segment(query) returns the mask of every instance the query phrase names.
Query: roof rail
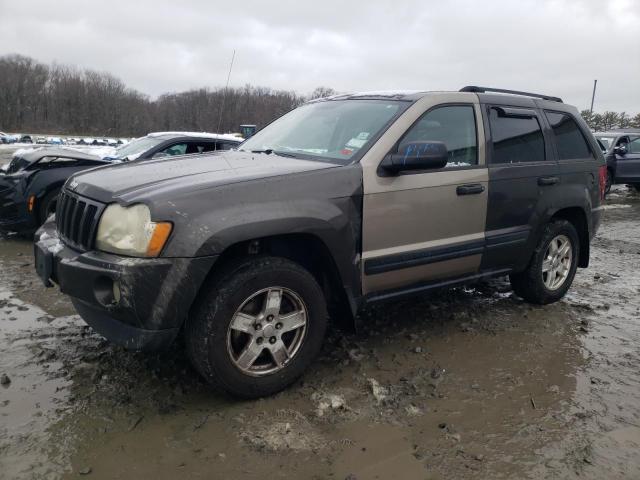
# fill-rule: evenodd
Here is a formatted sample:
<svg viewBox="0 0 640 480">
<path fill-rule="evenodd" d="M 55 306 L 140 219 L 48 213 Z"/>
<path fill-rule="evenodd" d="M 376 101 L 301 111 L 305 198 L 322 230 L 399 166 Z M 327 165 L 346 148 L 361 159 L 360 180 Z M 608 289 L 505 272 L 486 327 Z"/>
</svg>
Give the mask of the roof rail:
<svg viewBox="0 0 640 480">
<path fill-rule="evenodd" d="M 555 102 L 563 103 L 562 99 L 558 97 L 550 96 L 539 94 L 534 93 L 511 90 L 501 89 L 488 87 L 472 86 L 465 86 L 458 91 L 463 92 L 471 92 L 480 93 L 491 92 L 524 96 L 533 97 Z"/>
</svg>

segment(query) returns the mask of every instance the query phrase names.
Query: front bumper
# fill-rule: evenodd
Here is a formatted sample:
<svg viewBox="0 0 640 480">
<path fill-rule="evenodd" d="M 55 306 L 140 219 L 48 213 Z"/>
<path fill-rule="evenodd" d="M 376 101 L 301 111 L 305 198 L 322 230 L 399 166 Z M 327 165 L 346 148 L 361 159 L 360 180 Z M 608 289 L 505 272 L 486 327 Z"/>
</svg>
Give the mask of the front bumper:
<svg viewBox="0 0 640 480">
<path fill-rule="evenodd" d="M 182 325 L 202 283 L 216 260 L 216 256 L 189 258 L 133 258 L 94 251 L 82 253 L 67 246 L 59 239 L 53 222 L 48 222 L 37 232 L 34 247 L 36 270 L 46 286 L 51 286 L 51 282 L 57 283 L 62 293 L 69 295 L 76 310 L 89 325 L 112 342 L 133 350 L 157 350 L 168 346 L 174 340 Z"/>
</svg>

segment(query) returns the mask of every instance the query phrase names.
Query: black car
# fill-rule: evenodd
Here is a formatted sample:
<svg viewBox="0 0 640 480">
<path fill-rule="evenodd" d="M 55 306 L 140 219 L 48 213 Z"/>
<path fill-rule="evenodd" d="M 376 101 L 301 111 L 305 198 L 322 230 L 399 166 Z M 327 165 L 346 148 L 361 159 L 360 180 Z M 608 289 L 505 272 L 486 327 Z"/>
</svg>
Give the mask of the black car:
<svg viewBox="0 0 640 480">
<path fill-rule="evenodd" d="M 58 195 L 63 184 L 71 175 L 80 171 L 122 161 L 139 161 L 170 156 L 196 154 L 230 149 L 238 145 L 242 139 L 234 136 L 199 133 L 171 132 L 160 132 L 147 135 L 120 147 L 104 152 L 101 156 L 69 148 L 59 147 L 48 147 L 18 152 L 4 170 L 0 170 L 0 230 L 27 233 L 35 231 L 56 209 Z"/>
<path fill-rule="evenodd" d="M 640 129 L 620 129 L 606 132 L 599 132 L 594 135 L 598 141 L 607 161 L 607 193 L 613 184 L 629 184 L 640 192 Z"/>
</svg>

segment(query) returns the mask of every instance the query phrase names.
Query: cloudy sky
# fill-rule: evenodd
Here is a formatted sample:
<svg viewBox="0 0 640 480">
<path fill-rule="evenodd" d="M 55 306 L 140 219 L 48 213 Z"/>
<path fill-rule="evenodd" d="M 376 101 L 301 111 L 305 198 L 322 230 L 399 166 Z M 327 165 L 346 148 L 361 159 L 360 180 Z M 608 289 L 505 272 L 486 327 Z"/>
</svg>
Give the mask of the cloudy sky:
<svg viewBox="0 0 640 480">
<path fill-rule="evenodd" d="M 418 0 L 226 1 L 198 0 L 167 1 L 137 0 L 101 2 L 86 0 L 0 0 L 0 54 L 21 53 L 45 62 L 57 62 L 111 72 L 136 89 L 152 95 L 198 87 L 224 85 L 232 52 L 237 52 L 230 85 L 252 84 L 307 93 L 321 85 L 341 91 L 392 89 L 457 89 L 466 84 L 486 85 L 558 95 L 581 109 L 589 107 L 593 79 L 599 79 L 595 108 L 640 113 L 640 0 Z"/>
</svg>

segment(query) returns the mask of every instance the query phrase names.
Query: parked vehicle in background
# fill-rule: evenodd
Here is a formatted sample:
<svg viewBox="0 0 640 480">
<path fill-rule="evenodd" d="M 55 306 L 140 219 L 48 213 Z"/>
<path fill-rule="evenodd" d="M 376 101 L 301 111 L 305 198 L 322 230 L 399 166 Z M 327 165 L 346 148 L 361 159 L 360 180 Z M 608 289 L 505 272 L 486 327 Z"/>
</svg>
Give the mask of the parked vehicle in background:
<svg viewBox="0 0 640 480">
<path fill-rule="evenodd" d="M 161 132 L 147 135 L 117 148 L 106 149 L 101 156 L 68 148 L 44 148 L 17 151 L 6 171 L 0 173 L 0 230 L 28 233 L 36 230 L 57 208 L 58 195 L 62 186 L 69 176 L 84 170 L 117 162 L 137 160 L 141 161 L 169 156 L 186 155 L 223 150 L 235 147 L 240 143 L 240 139 L 231 136 L 202 133 L 168 132 Z"/>
<path fill-rule="evenodd" d="M 13 135 L 10 135 L 4 132 L 0 132 L 0 143 L 5 144 L 11 144 L 16 142 L 16 140 Z"/>
<path fill-rule="evenodd" d="M 109 339 L 130 349 L 155 350 L 170 345 L 182 330 L 191 361 L 205 379 L 236 395 L 249 398 L 268 395 L 283 389 L 302 374 L 321 348 L 329 314 L 351 319 L 367 303 L 508 274 L 516 294 L 533 303 L 546 304 L 562 299 L 572 283 L 577 267 L 588 267 L 590 242 L 600 224 L 600 207 L 607 173 L 602 153 L 577 110 L 555 97 L 467 86 L 459 92 L 388 92 L 341 95 L 315 100 L 293 110 L 255 134 L 234 151 L 198 156 L 188 162 L 170 158 L 122 165 L 74 175 L 64 186 L 56 222 L 47 222 L 35 237 L 35 268 L 46 285 L 57 282 L 85 321 Z"/>
<path fill-rule="evenodd" d="M 63 145 L 65 142 L 59 137 L 48 137 L 46 143 L 50 145 Z"/>
<path fill-rule="evenodd" d="M 29 135 L 22 135 L 20 138 L 20 143 L 27 143 L 32 144 L 33 142 L 33 140 L 31 136 Z"/>
<path fill-rule="evenodd" d="M 45 137 L 39 136 L 37 137 L 36 138 L 36 144 L 47 144 L 47 139 Z"/>
<path fill-rule="evenodd" d="M 599 132 L 594 135 L 602 146 L 607 164 L 607 194 L 613 184 L 629 184 L 640 192 L 640 129 L 619 129 L 606 132 Z"/>
</svg>

